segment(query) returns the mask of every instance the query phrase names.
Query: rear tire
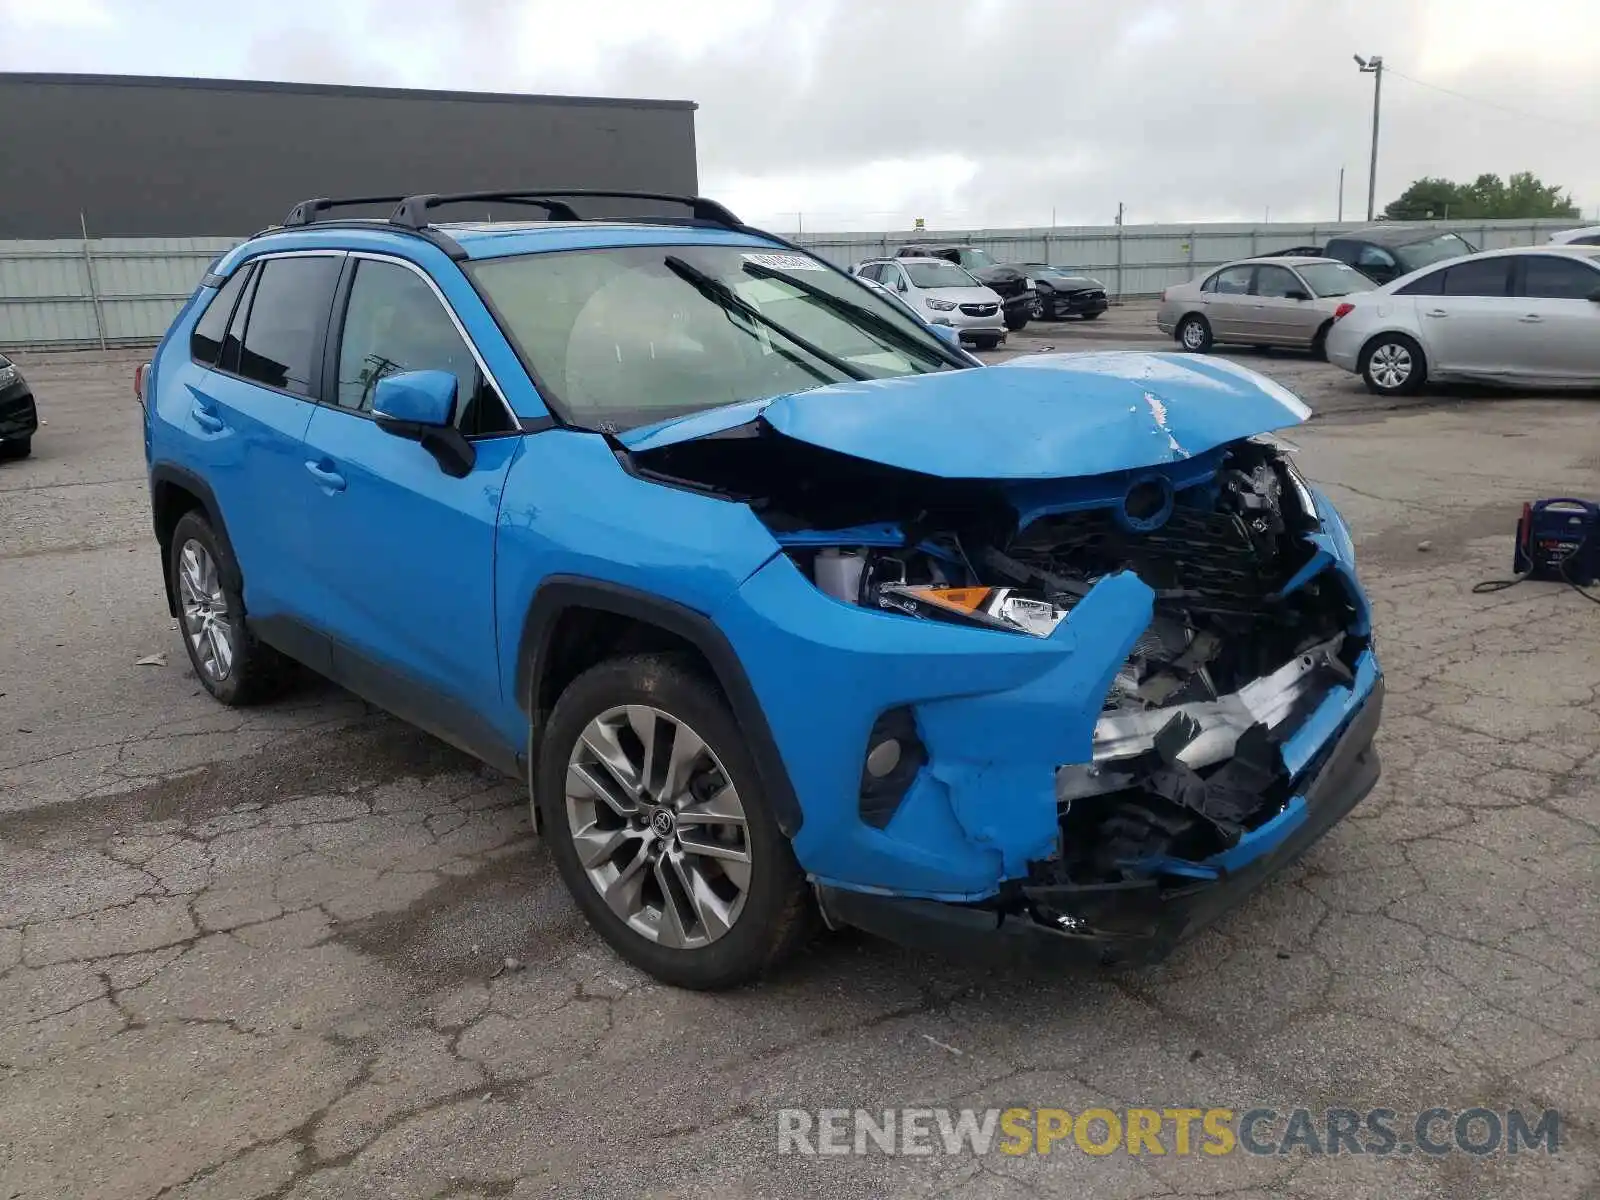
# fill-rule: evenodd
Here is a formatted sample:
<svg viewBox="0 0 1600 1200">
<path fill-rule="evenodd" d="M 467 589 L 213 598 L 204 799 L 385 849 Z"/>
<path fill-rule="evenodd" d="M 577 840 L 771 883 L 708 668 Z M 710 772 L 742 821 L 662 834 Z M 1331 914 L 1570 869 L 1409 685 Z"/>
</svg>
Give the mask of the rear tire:
<svg viewBox="0 0 1600 1200">
<path fill-rule="evenodd" d="M 776 824 L 745 738 L 719 690 L 681 654 L 642 654 L 603 661 L 577 678 L 562 693 L 542 734 L 533 787 L 544 836 L 565 884 L 588 921 L 621 957 L 665 983 L 697 990 L 720 990 L 755 979 L 790 957 L 813 932 L 815 915 L 809 888 L 787 838 Z"/>
<path fill-rule="evenodd" d="M 32 436 L 27 438 L 7 440 L 0 443 L 0 460 L 19 460 L 26 459 L 31 454 L 32 444 Z"/>
<path fill-rule="evenodd" d="M 1190 314 L 1180 321 L 1175 332 L 1176 339 L 1183 349 L 1192 353 L 1206 353 L 1215 345 L 1211 328 L 1206 318 L 1198 314 Z"/>
<path fill-rule="evenodd" d="M 1426 381 L 1426 359 L 1420 346 L 1414 339 L 1402 334 L 1382 334 L 1371 339 L 1362 349 L 1360 359 L 1362 376 L 1369 391 L 1377 395 L 1398 396 L 1415 394 Z"/>
<path fill-rule="evenodd" d="M 196 677 L 213 697 L 227 706 L 242 707 L 258 703 L 277 695 L 293 672 L 292 662 L 257 639 L 249 629 L 241 593 L 230 581 L 240 579 L 236 561 L 200 511 L 192 510 L 179 518 L 171 537 L 169 559 L 172 593 L 178 600 L 180 633 Z"/>
</svg>

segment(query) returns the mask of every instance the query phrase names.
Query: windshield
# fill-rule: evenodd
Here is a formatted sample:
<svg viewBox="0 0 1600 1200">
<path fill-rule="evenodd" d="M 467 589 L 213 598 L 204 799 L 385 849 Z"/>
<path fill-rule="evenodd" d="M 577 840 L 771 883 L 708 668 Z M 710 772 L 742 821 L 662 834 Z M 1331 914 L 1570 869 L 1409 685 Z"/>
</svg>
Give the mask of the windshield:
<svg viewBox="0 0 1600 1200">
<path fill-rule="evenodd" d="M 958 287 L 963 289 L 984 286 L 964 269 L 944 260 L 927 262 L 905 261 L 900 263 L 914 286 L 925 289 Z"/>
<path fill-rule="evenodd" d="M 1398 247 L 1394 251 L 1396 259 L 1409 272 L 1444 260 L 1475 252 L 1473 246 L 1455 233 L 1445 233 L 1426 240 Z"/>
<path fill-rule="evenodd" d="M 958 251 L 961 260 L 961 264 L 965 267 L 982 269 L 997 265 L 994 259 L 984 251 L 973 248 L 964 248 Z"/>
<path fill-rule="evenodd" d="M 1317 297 L 1338 297 L 1361 291 L 1371 290 L 1376 286 L 1373 280 L 1362 273 L 1343 263 L 1315 263 L 1297 265 L 1296 269 Z"/>
<path fill-rule="evenodd" d="M 905 310 L 807 255 L 732 246 L 691 245 L 594 249 L 533 254 L 477 261 L 466 267 L 546 398 L 569 423 L 605 432 L 615 432 L 731 403 L 769 398 L 848 380 L 896 377 L 955 368 L 943 345 Z"/>
</svg>

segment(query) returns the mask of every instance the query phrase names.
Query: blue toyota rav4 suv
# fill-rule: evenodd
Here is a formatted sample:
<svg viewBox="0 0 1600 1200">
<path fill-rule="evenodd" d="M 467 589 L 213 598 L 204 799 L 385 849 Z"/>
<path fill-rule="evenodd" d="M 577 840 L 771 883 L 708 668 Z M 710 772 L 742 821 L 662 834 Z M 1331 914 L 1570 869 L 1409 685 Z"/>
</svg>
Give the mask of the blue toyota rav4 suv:
<svg viewBox="0 0 1600 1200">
<path fill-rule="evenodd" d="M 1346 527 L 1270 432 L 1302 421 L 1308 410 L 1276 383 L 1224 361 L 1140 352 L 1037 356 L 986 368 L 847 274 L 703 199 L 636 194 L 533 191 L 382 198 L 388 218 L 336 218 L 343 201 L 312 200 L 216 261 L 141 376 L 146 457 L 168 598 L 199 680 L 226 705 L 267 698 L 293 659 L 530 784 L 537 823 L 577 904 L 617 952 L 665 981 L 709 989 L 751 978 L 792 951 L 818 918 L 914 943 L 1032 957 L 1069 949 L 1106 964 L 1155 958 L 1309 846 L 1373 787 L 1382 684 Z M 532 207 L 537 221 L 437 224 L 433 210 L 461 201 Z M 645 215 L 583 219 L 593 199 Z"/>
</svg>

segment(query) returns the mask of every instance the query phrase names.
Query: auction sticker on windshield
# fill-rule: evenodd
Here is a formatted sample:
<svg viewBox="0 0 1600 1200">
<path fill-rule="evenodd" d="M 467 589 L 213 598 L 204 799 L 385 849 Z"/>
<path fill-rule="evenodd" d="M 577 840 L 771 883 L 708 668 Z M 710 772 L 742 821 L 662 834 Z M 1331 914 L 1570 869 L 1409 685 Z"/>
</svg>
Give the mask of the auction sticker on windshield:
<svg viewBox="0 0 1600 1200">
<path fill-rule="evenodd" d="M 770 269 L 786 271 L 797 270 L 824 271 L 828 268 L 816 260 L 804 255 L 776 253 L 747 253 L 742 256 L 747 262 Z"/>
</svg>

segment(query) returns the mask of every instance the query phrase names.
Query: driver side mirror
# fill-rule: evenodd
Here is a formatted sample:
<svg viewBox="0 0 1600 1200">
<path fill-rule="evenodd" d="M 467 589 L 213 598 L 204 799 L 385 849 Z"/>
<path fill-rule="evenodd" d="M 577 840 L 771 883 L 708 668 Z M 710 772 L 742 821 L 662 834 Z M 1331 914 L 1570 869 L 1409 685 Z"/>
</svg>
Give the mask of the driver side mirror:
<svg viewBox="0 0 1600 1200">
<path fill-rule="evenodd" d="M 1286 298 L 1295 301 L 1307 301 L 1311 299 L 1310 294 L 1301 289 L 1291 289 L 1285 293 Z"/>
<path fill-rule="evenodd" d="M 1591 302 L 1600 303 L 1600 289 L 1597 289 L 1590 294 L 1588 298 Z"/>
<path fill-rule="evenodd" d="M 941 340 L 961 350 L 960 334 L 958 330 L 948 325 L 927 325 L 932 333 Z"/>
<path fill-rule="evenodd" d="M 454 373 L 438 370 L 421 370 L 393 374 L 380 379 L 374 388 L 372 414 L 379 428 L 392 435 L 417 442 L 435 459 L 441 470 L 455 478 L 466 477 L 475 463 L 475 449 L 452 423 L 457 399 L 458 381 Z"/>
<path fill-rule="evenodd" d="M 897 277 L 895 286 L 897 291 L 903 293 L 908 290 L 908 285 L 905 277 L 902 275 Z"/>
</svg>

